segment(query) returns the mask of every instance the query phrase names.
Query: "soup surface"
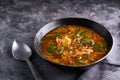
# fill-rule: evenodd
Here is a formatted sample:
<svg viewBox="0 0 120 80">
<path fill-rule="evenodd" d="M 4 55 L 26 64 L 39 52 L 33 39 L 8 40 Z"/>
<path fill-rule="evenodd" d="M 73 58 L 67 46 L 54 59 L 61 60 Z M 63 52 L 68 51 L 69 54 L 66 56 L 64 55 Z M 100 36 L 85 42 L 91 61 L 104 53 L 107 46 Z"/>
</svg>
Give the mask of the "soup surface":
<svg viewBox="0 0 120 80">
<path fill-rule="evenodd" d="M 105 39 L 100 35 L 96 32 L 86 27 L 78 25 L 63 25 L 51 31 L 45 35 L 42 39 L 40 43 L 40 48 L 43 53 L 44 56 L 51 61 L 52 61 L 59 64 L 71 66 L 76 66 L 87 65 L 93 62 L 94 62 L 99 59 L 106 55 L 107 45 Z"/>
</svg>

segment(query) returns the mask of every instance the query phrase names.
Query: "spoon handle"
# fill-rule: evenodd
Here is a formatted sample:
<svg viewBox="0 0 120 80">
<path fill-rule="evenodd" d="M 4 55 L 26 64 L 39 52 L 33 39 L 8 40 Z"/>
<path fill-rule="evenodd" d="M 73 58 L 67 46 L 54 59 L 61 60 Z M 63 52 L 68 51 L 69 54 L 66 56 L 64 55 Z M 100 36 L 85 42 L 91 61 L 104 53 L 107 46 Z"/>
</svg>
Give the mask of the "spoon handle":
<svg viewBox="0 0 120 80">
<path fill-rule="evenodd" d="M 32 63 L 31 63 L 29 59 L 26 59 L 26 61 L 30 68 L 35 79 L 36 80 L 43 80 L 41 76 L 42 75 L 39 75 L 38 71 L 36 69 Z"/>
</svg>

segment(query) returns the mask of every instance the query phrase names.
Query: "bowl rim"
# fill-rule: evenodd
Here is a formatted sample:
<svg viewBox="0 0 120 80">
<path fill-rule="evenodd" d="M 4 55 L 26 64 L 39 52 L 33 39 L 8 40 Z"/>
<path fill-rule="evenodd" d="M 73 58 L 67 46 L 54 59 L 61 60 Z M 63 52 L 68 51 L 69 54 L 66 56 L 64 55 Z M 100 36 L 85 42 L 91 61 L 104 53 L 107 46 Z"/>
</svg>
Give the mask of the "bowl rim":
<svg viewBox="0 0 120 80">
<path fill-rule="evenodd" d="M 86 67 L 97 64 L 98 63 L 105 59 L 110 53 L 113 47 L 113 37 L 111 33 L 109 31 L 105 26 L 101 24 L 96 21 L 86 18 L 72 17 L 64 17 L 66 18 L 61 18 L 50 21 L 46 24 L 41 27 L 37 32 L 35 35 L 34 42 L 33 40 L 34 46 L 34 48 L 37 53 L 42 59 L 54 64 L 60 65 L 61 66 L 70 67 L 74 68 L 72 67 L 79 68 Z M 110 49 L 107 53 L 106 51 L 106 55 L 99 59 L 98 60 L 86 65 L 81 65 L 77 66 L 71 65 L 67 65 L 61 64 L 51 61 L 48 59 L 40 55 L 40 53 L 41 53 L 43 52 L 39 52 L 36 47 L 35 44 L 36 38 L 37 40 L 37 35 L 42 28 L 47 25 L 55 21 L 64 20 L 66 19 L 81 19 L 90 21 L 100 25 L 102 27 L 109 33 L 112 40 L 112 43 L 110 44 L 112 44 Z"/>
</svg>

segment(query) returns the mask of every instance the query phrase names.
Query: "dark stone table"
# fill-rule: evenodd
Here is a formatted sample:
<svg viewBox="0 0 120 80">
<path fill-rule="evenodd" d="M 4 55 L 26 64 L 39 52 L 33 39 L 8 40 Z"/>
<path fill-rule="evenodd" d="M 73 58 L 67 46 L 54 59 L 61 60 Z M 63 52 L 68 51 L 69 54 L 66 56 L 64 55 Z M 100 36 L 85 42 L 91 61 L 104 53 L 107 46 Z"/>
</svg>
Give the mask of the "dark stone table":
<svg viewBox="0 0 120 80">
<path fill-rule="evenodd" d="M 23 61 L 19 61 L 13 58 L 12 54 L 11 53 L 11 48 L 12 44 L 15 39 L 19 40 L 27 44 L 31 47 L 33 54 L 30 59 L 42 76 L 43 76 L 44 80 L 76 80 L 78 76 L 79 76 L 83 73 L 82 72 L 78 70 L 76 71 L 61 69 L 41 59 L 36 53 L 33 46 L 33 42 L 35 35 L 40 28 L 47 23 L 53 20 L 54 20 L 67 17 L 74 17 L 87 18 L 98 22 L 104 25 L 111 33 L 118 43 L 120 41 L 120 0 L 0 0 L 0 80 L 34 80 L 34 79 L 30 70 L 27 64 Z M 120 50 L 120 43 L 117 44 L 119 47 Z"/>
</svg>

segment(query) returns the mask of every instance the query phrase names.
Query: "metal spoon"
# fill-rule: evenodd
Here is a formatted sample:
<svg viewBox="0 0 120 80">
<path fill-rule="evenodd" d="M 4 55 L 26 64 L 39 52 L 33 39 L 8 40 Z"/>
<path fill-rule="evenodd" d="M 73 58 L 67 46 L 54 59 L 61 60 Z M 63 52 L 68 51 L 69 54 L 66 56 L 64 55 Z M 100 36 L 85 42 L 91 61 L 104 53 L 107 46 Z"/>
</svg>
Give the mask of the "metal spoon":
<svg viewBox="0 0 120 80">
<path fill-rule="evenodd" d="M 32 72 L 35 79 L 36 80 L 44 80 L 42 78 L 37 71 L 33 65 L 30 61 L 29 58 L 32 54 L 32 52 L 30 48 L 25 44 L 21 42 L 14 40 L 12 47 L 12 53 L 15 58 L 19 60 L 22 60 L 26 61 L 30 68 Z"/>
</svg>

